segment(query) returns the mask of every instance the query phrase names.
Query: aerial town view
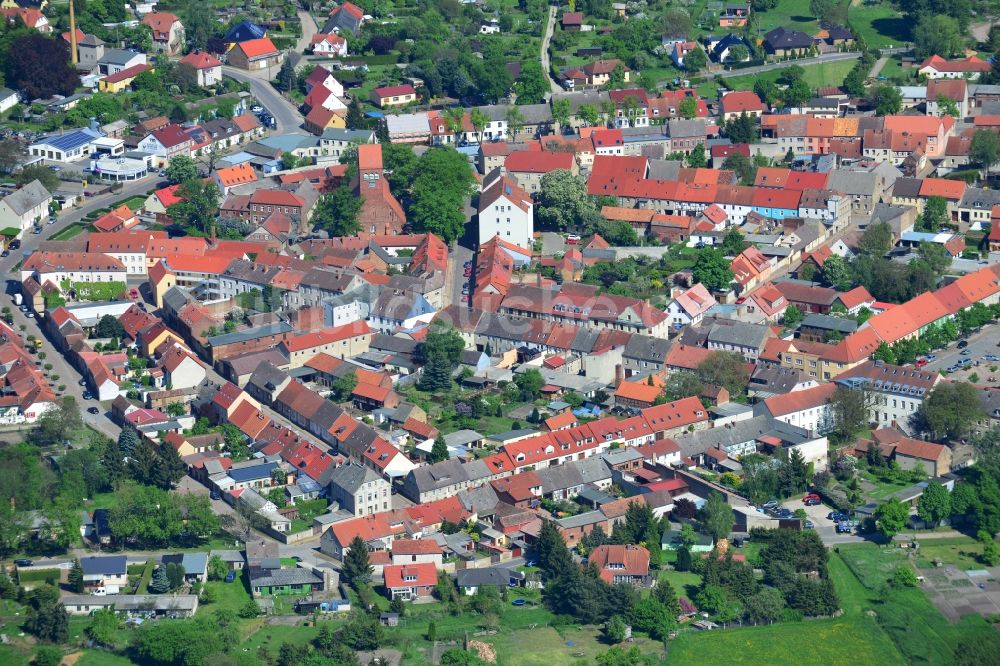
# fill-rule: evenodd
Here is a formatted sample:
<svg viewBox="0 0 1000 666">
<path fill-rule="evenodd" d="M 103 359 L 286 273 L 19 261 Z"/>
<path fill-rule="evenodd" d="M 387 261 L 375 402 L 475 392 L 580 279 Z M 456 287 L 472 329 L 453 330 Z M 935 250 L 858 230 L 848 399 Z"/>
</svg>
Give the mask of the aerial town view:
<svg viewBox="0 0 1000 666">
<path fill-rule="evenodd" d="M 1000 0 L 0 0 L 0 666 L 655 666 L 1000 665 Z"/>
</svg>

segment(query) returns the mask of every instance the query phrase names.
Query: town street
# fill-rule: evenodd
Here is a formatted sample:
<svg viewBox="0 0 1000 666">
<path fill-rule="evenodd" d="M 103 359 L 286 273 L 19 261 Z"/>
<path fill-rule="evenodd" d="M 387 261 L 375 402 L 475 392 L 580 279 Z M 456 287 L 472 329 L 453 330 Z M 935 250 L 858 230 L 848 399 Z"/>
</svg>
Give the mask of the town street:
<svg viewBox="0 0 1000 666">
<path fill-rule="evenodd" d="M 275 134 L 279 134 L 291 132 L 299 128 L 304 119 L 295 106 L 279 93 L 268 81 L 268 76 L 277 76 L 277 67 L 269 75 L 267 70 L 262 70 L 258 72 L 249 72 L 227 66 L 223 68 L 224 75 L 241 82 L 249 82 L 251 91 L 258 103 L 265 107 L 273 117 L 276 123 Z"/>
</svg>

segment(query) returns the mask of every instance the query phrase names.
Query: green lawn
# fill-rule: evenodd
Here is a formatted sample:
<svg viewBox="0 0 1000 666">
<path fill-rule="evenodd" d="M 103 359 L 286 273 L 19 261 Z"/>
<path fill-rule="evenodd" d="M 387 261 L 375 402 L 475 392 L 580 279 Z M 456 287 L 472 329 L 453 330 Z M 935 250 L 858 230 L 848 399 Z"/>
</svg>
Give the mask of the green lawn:
<svg viewBox="0 0 1000 666">
<path fill-rule="evenodd" d="M 668 581 L 679 596 L 685 596 L 691 599 L 698 591 L 702 582 L 702 577 L 695 573 L 670 570 L 660 572 L 658 579 L 662 581 Z"/>
<path fill-rule="evenodd" d="M 60 231 L 51 237 L 51 240 L 60 241 L 70 240 L 71 239 L 87 230 L 86 226 L 80 223 L 73 223 Z"/>
<path fill-rule="evenodd" d="M 493 645 L 497 654 L 497 662 L 501 664 L 515 664 L 529 666 L 571 666 L 583 660 L 588 664 L 593 663 L 597 655 L 608 650 L 609 646 L 599 641 L 600 631 L 597 627 L 584 626 L 580 627 L 541 627 L 514 632 L 502 632 L 495 637 L 490 636 L 477 638 Z M 637 636 L 633 644 L 638 647 L 643 654 L 659 657 L 663 655 L 662 644 Z"/>
<path fill-rule="evenodd" d="M 804 79 L 809 86 L 814 89 L 820 86 L 831 86 L 840 85 L 848 73 L 854 66 L 856 60 L 843 60 L 802 66 L 804 72 Z M 727 85 L 734 90 L 751 90 L 758 79 L 763 79 L 775 81 L 781 76 L 783 70 L 779 69 L 753 75 L 724 77 Z M 788 61 L 789 66 L 797 64 L 793 61 Z"/>
<path fill-rule="evenodd" d="M 950 624 L 933 605 L 923 591 L 917 588 L 899 589 L 886 588 L 885 584 L 894 569 L 907 561 L 906 552 L 901 549 L 885 549 L 872 544 L 853 544 L 838 547 L 839 554 L 864 586 L 867 597 L 862 596 L 861 601 L 868 604 L 876 614 L 878 623 L 893 640 L 901 653 L 911 662 L 938 664 L 953 664 L 955 651 L 972 639 L 992 641 L 994 651 L 1000 650 L 1000 638 L 981 615 L 967 615 L 955 624 Z"/>
<path fill-rule="evenodd" d="M 970 537 L 943 539 L 920 539 L 918 534 L 919 547 L 917 564 L 918 568 L 932 568 L 934 560 L 940 560 L 946 565 L 952 565 L 961 570 L 980 569 L 985 565 L 978 559 L 982 552 L 982 545 Z"/>
<path fill-rule="evenodd" d="M 76 662 L 76 666 L 130 666 L 135 663 L 126 657 L 96 650 L 86 650 Z"/>
<path fill-rule="evenodd" d="M 888 2 L 869 4 L 863 2 L 849 9 L 849 18 L 852 26 L 866 41 L 870 47 L 877 48 L 894 46 L 899 47 L 909 39 L 909 27 L 905 18 Z"/>
<path fill-rule="evenodd" d="M 222 581 L 210 581 L 205 584 L 205 588 L 214 590 L 217 599 L 209 604 L 200 604 L 198 613 L 210 613 L 220 609 L 226 609 L 238 612 L 251 597 L 244 580 L 245 575 L 238 575 L 232 583 L 226 583 Z"/>
<path fill-rule="evenodd" d="M 788 29 L 801 31 L 813 36 L 819 29 L 817 18 L 810 15 L 809 4 L 800 0 L 779 0 L 778 4 L 772 9 L 756 14 L 760 21 L 759 25 L 761 34 L 765 33 L 777 27 L 782 26 Z"/>
</svg>

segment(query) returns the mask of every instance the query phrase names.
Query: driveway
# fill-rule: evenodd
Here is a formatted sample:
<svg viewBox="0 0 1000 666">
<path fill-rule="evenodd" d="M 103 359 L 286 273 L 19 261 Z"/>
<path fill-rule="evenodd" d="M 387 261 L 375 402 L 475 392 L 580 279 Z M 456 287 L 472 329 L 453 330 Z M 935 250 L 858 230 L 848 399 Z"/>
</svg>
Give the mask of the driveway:
<svg viewBox="0 0 1000 666">
<path fill-rule="evenodd" d="M 319 31 L 312 15 L 307 11 L 303 9 L 298 9 L 297 14 L 301 24 L 302 34 L 296 45 L 295 50 L 300 54 L 304 54 L 311 44 L 311 38 Z"/>
<path fill-rule="evenodd" d="M 560 234 L 552 232 L 541 232 L 542 248 L 541 253 L 543 257 L 550 257 L 556 254 L 563 253 L 567 250 L 567 246 L 565 242 L 565 237 Z"/>
</svg>

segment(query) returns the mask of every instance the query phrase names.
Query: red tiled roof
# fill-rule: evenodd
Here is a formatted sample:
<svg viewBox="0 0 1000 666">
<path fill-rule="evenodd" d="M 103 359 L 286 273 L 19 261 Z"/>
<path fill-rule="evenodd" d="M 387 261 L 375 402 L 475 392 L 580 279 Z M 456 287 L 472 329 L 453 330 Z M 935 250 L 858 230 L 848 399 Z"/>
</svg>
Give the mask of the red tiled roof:
<svg viewBox="0 0 1000 666">
<path fill-rule="evenodd" d="M 405 85 L 390 86 L 375 88 L 373 92 L 380 98 L 383 98 L 396 96 L 415 95 L 416 93 L 415 88 L 409 84 L 403 84 Z"/>
<path fill-rule="evenodd" d="M 776 417 L 786 415 L 821 406 L 830 403 L 837 386 L 834 382 L 829 382 L 812 388 L 796 391 L 781 395 L 773 396 L 764 400 L 765 405 L 772 416 Z"/>
<path fill-rule="evenodd" d="M 248 59 L 274 54 L 279 51 L 268 37 L 251 40 L 238 43 L 234 48 L 239 49 L 245 54 Z"/>
<path fill-rule="evenodd" d="M 191 66 L 198 70 L 214 68 L 215 67 L 221 67 L 222 64 L 220 60 L 210 53 L 202 51 L 194 51 L 180 59 L 180 62 Z"/>
<path fill-rule="evenodd" d="M 434 539 L 399 539 L 392 542 L 391 550 L 393 555 L 428 555 L 441 554 L 443 551 Z"/>
<path fill-rule="evenodd" d="M 574 163 L 574 156 L 569 153 L 544 151 L 540 152 L 532 151 L 516 151 L 507 156 L 505 163 L 505 167 L 508 172 L 545 173 L 561 169 L 571 170 Z"/>
</svg>

